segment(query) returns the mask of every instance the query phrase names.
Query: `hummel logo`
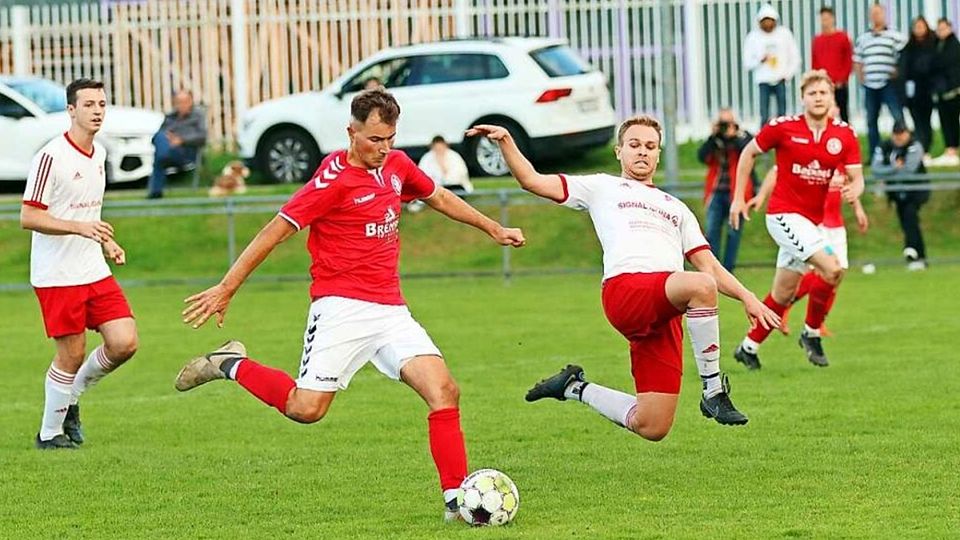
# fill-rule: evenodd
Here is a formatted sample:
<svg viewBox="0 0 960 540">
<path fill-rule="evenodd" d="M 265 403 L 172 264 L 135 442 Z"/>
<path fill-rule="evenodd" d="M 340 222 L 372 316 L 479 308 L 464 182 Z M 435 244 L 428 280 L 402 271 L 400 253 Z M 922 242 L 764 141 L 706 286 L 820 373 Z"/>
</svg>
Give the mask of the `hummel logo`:
<svg viewBox="0 0 960 540">
<path fill-rule="evenodd" d="M 375 197 L 375 193 L 371 193 L 362 197 L 354 198 L 354 202 L 357 206 L 358 205 L 368 202 L 374 199 Z"/>
<path fill-rule="evenodd" d="M 795 137 L 791 137 L 791 141 L 796 143 L 803 144 L 809 144 L 809 140 L 805 138 Z"/>
<path fill-rule="evenodd" d="M 712 344 L 702 351 L 702 354 L 706 354 L 715 352 L 719 351 L 719 346 L 715 343 L 713 344 Z"/>
</svg>

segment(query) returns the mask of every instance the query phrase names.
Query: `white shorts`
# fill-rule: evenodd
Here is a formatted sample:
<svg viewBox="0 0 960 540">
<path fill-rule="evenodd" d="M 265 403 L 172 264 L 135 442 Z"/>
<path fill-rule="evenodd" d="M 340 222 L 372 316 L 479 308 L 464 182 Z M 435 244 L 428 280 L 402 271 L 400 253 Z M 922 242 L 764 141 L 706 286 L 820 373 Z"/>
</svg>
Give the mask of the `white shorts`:
<svg viewBox="0 0 960 540">
<path fill-rule="evenodd" d="M 818 251 L 827 247 L 824 236 L 819 227 L 802 215 L 791 213 L 766 215 L 767 230 L 779 248 L 776 267 L 791 270 L 801 274 L 807 271 L 806 261 Z"/>
<path fill-rule="evenodd" d="M 842 269 L 847 270 L 849 267 L 847 241 L 847 232 L 845 227 L 825 227 L 821 224 L 819 227 L 826 243 L 828 247 L 827 252 L 836 256 Z"/>
<path fill-rule="evenodd" d="M 313 302 L 309 311 L 305 333 L 303 353 L 298 373 L 297 387 L 309 390 L 330 392 L 345 389 L 356 372 L 370 360 L 379 371 L 393 379 L 400 380 L 400 369 L 413 357 L 424 355 L 442 356 L 439 350 L 405 305 L 386 305 L 339 297 L 323 297 Z"/>
</svg>

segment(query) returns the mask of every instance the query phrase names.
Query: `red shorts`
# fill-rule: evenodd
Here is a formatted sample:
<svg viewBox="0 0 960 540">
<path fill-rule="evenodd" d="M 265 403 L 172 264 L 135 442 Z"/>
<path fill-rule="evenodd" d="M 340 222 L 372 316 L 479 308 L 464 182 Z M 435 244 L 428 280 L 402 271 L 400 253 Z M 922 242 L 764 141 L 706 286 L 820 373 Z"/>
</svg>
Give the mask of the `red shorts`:
<svg viewBox="0 0 960 540">
<path fill-rule="evenodd" d="M 637 393 L 651 392 L 679 394 L 681 385 L 682 367 L 682 312 L 670 303 L 666 295 L 665 284 L 671 272 L 621 274 L 607 280 L 603 283 L 602 302 L 606 316 L 611 325 L 629 340 L 632 372 Z"/>
<path fill-rule="evenodd" d="M 134 317 L 121 288 L 112 275 L 99 281 L 90 284 L 71 286 L 34 288 L 39 301 L 48 337 L 55 338 L 83 333 L 87 328 L 96 329 L 105 322 L 122 318 Z"/>
</svg>

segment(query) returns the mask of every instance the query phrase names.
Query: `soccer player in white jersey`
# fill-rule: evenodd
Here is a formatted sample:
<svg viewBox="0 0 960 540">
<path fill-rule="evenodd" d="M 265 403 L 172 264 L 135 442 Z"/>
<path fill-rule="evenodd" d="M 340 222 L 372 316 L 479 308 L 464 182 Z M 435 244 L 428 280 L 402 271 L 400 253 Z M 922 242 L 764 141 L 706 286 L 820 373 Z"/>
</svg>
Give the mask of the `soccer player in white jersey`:
<svg viewBox="0 0 960 540">
<path fill-rule="evenodd" d="M 421 396 L 428 406 L 429 444 L 438 473 L 445 505 L 444 518 L 450 522 L 459 516 L 455 495 L 467 472 L 467 457 L 460 423 L 459 390 L 435 344 L 409 311 L 400 290 L 398 266 L 400 204 L 420 199 L 448 218 L 479 228 L 499 244 L 521 247 L 525 240 L 520 229 L 504 228 L 432 180 L 402 152 L 392 149 L 401 109 L 392 95 L 379 88 L 360 92 L 351 102 L 350 147 L 327 156 L 309 181 L 283 207 L 247 247 L 219 284 L 188 298 L 183 320 L 196 328 L 215 315 L 220 325 L 233 295 L 275 246 L 303 229 L 310 229 L 307 248 L 311 255 L 311 302 L 297 378 L 252 360 L 241 342 L 231 341 L 215 351 L 190 361 L 177 376 L 176 388 L 182 392 L 216 379 L 231 379 L 288 418 L 301 423 L 315 423 L 324 417 L 338 392 L 347 388 L 352 376 L 368 361 L 392 379 L 403 381 Z"/>
<path fill-rule="evenodd" d="M 768 204 L 766 219 L 767 230 L 779 248 L 773 285 L 763 302 L 781 317 L 788 308 L 809 265 L 821 276 L 820 285 L 810 290 L 808 314 L 799 341 L 810 363 L 820 367 L 828 366 L 828 361 L 822 347 L 820 331 L 832 297 L 844 274 L 844 270 L 828 239 L 818 225 L 823 221 L 824 207 L 832 179 L 841 171 L 848 180 L 840 189 L 842 199 L 854 205 L 864 190 L 859 143 L 853 128 L 846 123 L 828 115 L 834 100 L 834 84 L 825 70 L 813 70 L 805 73 L 800 85 L 804 114 L 777 118 L 765 125 L 743 152 L 737 170 L 738 181 L 748 177 L 757 156 L 772 149 L 776 150 L 777 180 Z M 760 369 L 759 346 L 769 336 L 770 328 L 752 327 L 734 353 L 734 358 L 750 369 Z M 745 201 L 745 190 L 737 188 L 730 210 L 730 223 L 738 229 L 741 219 L 748 219 L 752 206 Z"/>
<path fill-rule="evenodd" d="M 31 249 L 31 282 L 39 301 L 47 335 L 55 340 L 56 353 L 45 379 L 45 402 L 41 427 L 34 444 L 41 449 L 74 449 L 84 442 L 78 400 L 83 392 L 134 355 L 138 342 L 136 324 L 123 292 L 113 277 L 105 259 L 125 265 L 125 252 L 114 239 L 112 226 L 100 219 L 105 185 L 105 148 L 93 140 L 104 120 L 106 101 L 103 83 L 80 78 L 66 88 L 67 108 L 71 121 L 70 130 L 46 144 L 34 157 L 24 194 L 20 220 L 23 228 L 33 231 Z M 86 328 L 101 333 L 103 343 L 86 356 Z"/>
<path fill-rule="evenodd" d="M 619 128 L 615 151 L 621 165 L 621 175 L 598 174 L 583 176 L 538 173 L 522 154 L 508 131 L 502 127 L 481 124 L 467 131 L 468 136 L 483 135 L 497 142 L 511 171 L 525 190 L 575 210 L 588 210 L 603 249 L 602 303 L 609 322 L 628 339 L 636 394 L 629 394 L 586 381 L 581 366 L 569 365 L 556 375 L 541 381 L 526 394 L 527 402 L 549 397 L 560 400 L 576 399 L 594 408 L 605 417 L 650 441 L 663 440 L 673 424 L 682 376 L 682 316 L 686 314 L 694 355 L 703 386 L 700 408 L 703 415 L 726 425 L 746 424 L 747 419 L 729 400 L 729 385 L 719 369 L 718 291 L 741 301 L 751 322 L 769 327 L 777 326 L 780 320 L 716 260 L 692 212 L 681 201 L 654 186 L 653 179 L 659 160 L 663 134 L 657 119 L 638 115 L 623 122 Z M 684 272 L 685 257 L 698 271 Z"/>
</svg>

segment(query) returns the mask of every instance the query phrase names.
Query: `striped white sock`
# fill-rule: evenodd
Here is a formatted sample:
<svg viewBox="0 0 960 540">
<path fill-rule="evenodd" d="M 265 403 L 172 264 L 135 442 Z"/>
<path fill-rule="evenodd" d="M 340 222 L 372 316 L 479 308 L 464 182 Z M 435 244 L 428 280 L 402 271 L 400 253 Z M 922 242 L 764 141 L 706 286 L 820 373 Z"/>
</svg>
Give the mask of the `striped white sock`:
<svg viewBox="0 0 960 540">
<path fill-rule="evenodd" d="M 107 374 L 111 372 L 117 366 L 108 359 L 102 344 L 92 351 L 84 363 L 77 372 L 72 388 L 71 405 L 77 404 L 79 397 L 89 388 L 94 385 Z"/>
<path fill-rule="evenodd" d="M 698 371 L 703 383 L 703 396 L 709 398 L 722 392 L 722 384 L 719 366 L 720 350 L 718 308 L 714 307 L 707 307 L 689 308 L 686 313 L 687 317 L 687 325 Z"/>
<path fill-rule="evenodd" d="M 49 440 L 58 435 L 63 433 L 63 423 L 71 399 L 72 387 L 76 375 L 58 369 L 51 364 L 45 379 L 45 401 L 40 433 L 40 440 Z"/>
<path fill-rule="evenodd" d="M 593 408 L 606 418 L 621 426 L 629 429 L 630 419 L 637 405 L 637 397 L 593 383 L 587 383 L 582 388 L 579 400 Z"/>
</svg>

